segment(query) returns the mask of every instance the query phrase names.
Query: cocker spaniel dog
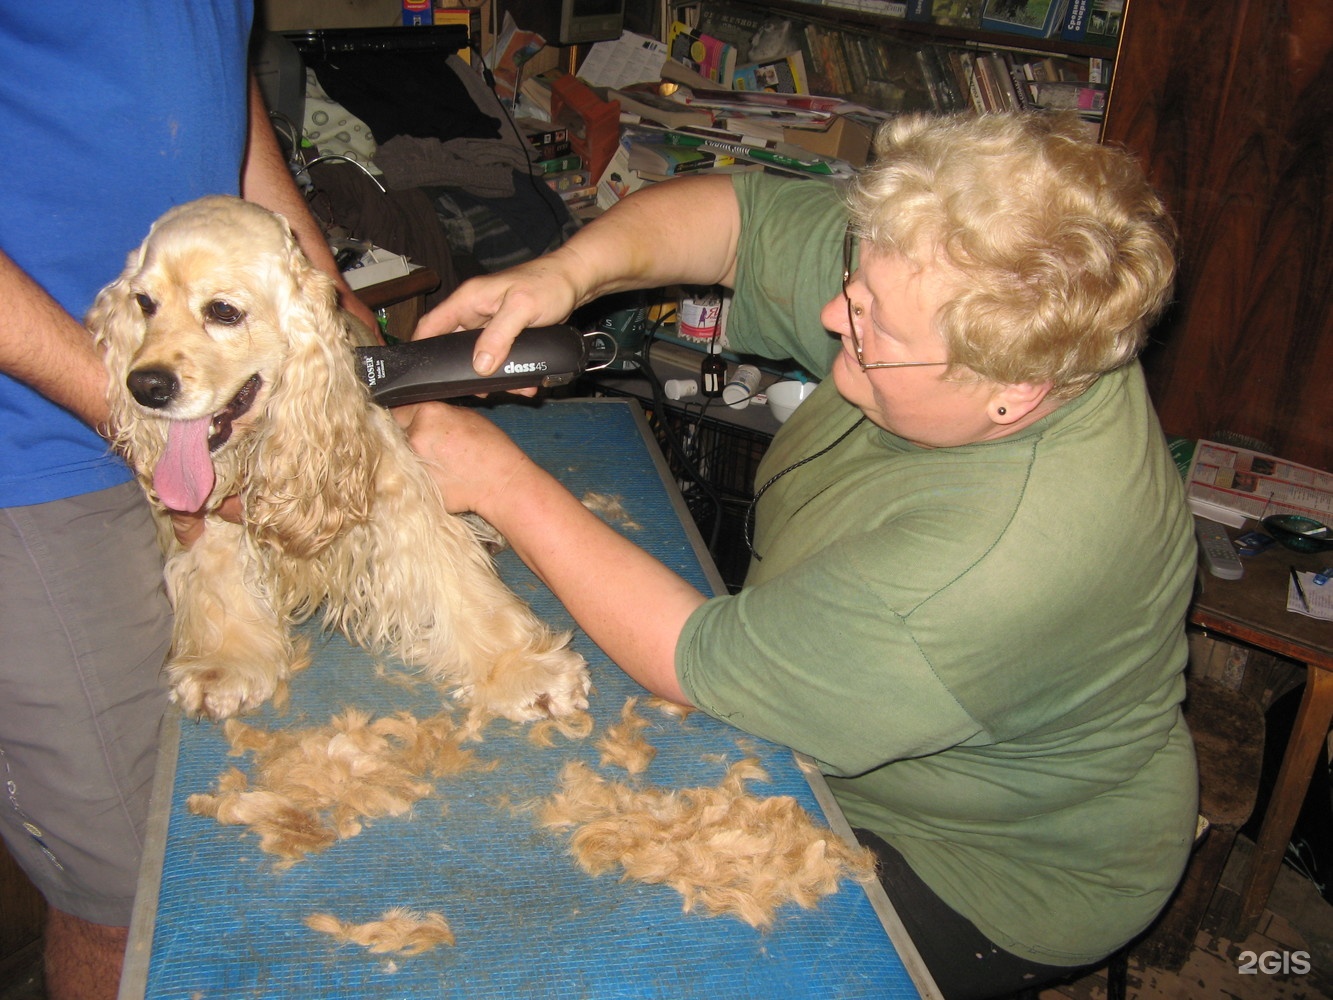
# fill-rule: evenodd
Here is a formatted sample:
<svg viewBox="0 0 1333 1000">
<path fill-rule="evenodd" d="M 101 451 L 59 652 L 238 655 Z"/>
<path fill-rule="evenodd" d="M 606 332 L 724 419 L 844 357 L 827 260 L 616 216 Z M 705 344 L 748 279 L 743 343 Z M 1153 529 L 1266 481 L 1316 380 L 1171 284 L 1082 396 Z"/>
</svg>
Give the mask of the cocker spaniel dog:
<svg viewBox="0 0 1333 1000">
<path fill-rule="evenodd" d="M 353 341 L 360 326 L 339 309 L 333 280 L 307 262 L 283 219 L 247 201 L 217 195 L 179 206 L 159 218 L 118 279 L 99 293 L 87 320 L 111 373 L 109 394 L 116 445 L 134 469 L 154 508 L 167 557 L 165 579 L 175 611 L 173 649 L 166 669 L 175 699 L 185 711 L 220 719 L 258 707 L 309 661 L 308 644 L 292 634 L 292 626 L 322 610 L 323 622 L 369 650 L 390 654 L 422 670 L 478 712 L 523 721 L 568 715 L 587 706 L 588 678 L 584 659 L 569 647 L 570 634 L 551 631 L 501 582 L 484 542 L 468 520 L 447 513 L 431 479 L 388 411 L 372 403 L 354 368 Z M 168 510 L 207 512 L 206 531 L 188 550 L 172 535 Z M 214 514 L 225 497 L 240 496 L 242 525 Z"/>
</svg>

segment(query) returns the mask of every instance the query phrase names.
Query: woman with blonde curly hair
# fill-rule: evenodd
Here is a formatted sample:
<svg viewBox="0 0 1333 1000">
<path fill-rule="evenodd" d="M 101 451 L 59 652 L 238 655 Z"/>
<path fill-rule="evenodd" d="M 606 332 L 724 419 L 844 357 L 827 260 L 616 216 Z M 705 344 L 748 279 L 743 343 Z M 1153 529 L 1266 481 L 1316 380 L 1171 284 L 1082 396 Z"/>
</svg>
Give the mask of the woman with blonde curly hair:
<svg viewBox="0 0 1333 1000">
<path fill-rule="evenodd" d="M 751 174 L 660 183 L 626 199 L 549 256 L 507 272 L 471 280 L 423 320 L 418 336 L 486 325 L 475 365 L 489 372 L 522 326 L 562 321 L 575 307 L 623 288 L 722 283 L 735 290 L 727 334 L 736 351 L 796 360 L 824 382 L 779 431 L 757 475 L 752 564 L 741 592 L 708 599 L 600 521 L 477 413 L 435 404 L 413 412 L 409 430 L 454 510 L 474 510 L 498 527 L 613 661 L 647 688 L 814 757 L 862 841 L 877 850 L 885 887 L 946 998 L 995 996 L 1040 984 L 1101 960 L 1147 927 L 1171 894 L 1190 850 L 1196 810 L 1194 749 L 1180 712 L 1186 651 L 1184 622 L 1197 560 L 1183 490 L 1134 358 L 1173 286 L 1173 225 L 1132 157 L 1088 139 L 1076 118 L 1001 116 L 896 119 L 877 136 L 875 161 L 847 187 Z"/>
</svg>

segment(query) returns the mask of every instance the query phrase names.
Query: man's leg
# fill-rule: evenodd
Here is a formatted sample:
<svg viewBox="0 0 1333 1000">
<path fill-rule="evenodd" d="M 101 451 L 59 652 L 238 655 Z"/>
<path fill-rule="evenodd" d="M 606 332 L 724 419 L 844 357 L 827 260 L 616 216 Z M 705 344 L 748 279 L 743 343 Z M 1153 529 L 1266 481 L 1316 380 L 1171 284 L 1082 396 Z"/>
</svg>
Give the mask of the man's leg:
<svg viewBox="0 0 1333 1000">
<path fill-rule="evenodd" d="M 50 904 L 46 944 L 47 993 L 51 1000 L 115 997 L 133 902 L 156 755 L 157 732 L 167 701 L 159 676 L 170 637 L 170 613 L 161 582 L 161 561 L 146 504 L 137 486 L 130 484 L 49 504 L 0 510 L 0 800 L 0 827 L 11 853 Z"/>
<path fill-rule="evenodd" d="M 89 922 L 49 907 L 44 944 L 44 971 L 46 996 L 51 1000 L 79 998 L 86 1000 L 116 1000 L 123 958 L 128 938 L 128 927 L 108 926 Z"/>
</svg>

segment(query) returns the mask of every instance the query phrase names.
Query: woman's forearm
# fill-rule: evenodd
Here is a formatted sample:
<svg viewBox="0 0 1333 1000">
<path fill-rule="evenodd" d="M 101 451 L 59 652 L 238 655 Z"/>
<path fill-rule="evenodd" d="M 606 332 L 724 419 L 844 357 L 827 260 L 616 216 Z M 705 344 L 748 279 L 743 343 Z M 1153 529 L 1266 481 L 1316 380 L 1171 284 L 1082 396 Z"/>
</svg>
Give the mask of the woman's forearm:
<svg viewBox="0 0 1333 1000">
<path fill-rule="evenodd" d="M 706 600 L 702 593 L 596 516 L 552 476 L 534 462 L 488 418 L 469 407 L 430 403 L 402 408 L 399 418 L 412 445 L 437 485 L 448 511 L 477 513 L 502 533 L 516 553 L 565 606 L 584 632 L 625 672 L 654 693 L 681 702 L 684 697 L 675 675 L 675 649 L 689 615 Z"/>
<path fill-rule="evenodd" d="M 675 648 L 687 618 L 705 599 L 703 594 L 596 516 L 551 476 L 526 458 L 503 489 L 494 493 L 494 502 L 479 513 L 500 530 L 518 555 L 563 604 L 587 635 L 623 670 L 650 691 L 676 702 L 686 701 L 675 674 Z"/>
</svg>

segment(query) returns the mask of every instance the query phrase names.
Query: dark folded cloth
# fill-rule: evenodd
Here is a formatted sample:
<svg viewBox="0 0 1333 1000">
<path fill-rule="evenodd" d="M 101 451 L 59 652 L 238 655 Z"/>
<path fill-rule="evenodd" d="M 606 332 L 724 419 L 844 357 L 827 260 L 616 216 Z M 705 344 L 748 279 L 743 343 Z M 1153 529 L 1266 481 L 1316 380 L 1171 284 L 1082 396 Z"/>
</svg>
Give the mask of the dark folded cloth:
<svg viewBox="0 0 1333 1000">
<path fill-rule="evenodd" d="M 479 197 L 496 198 L 513 196 L 514 192 L 514 171 L 522 171 L 526 176 L 530 161 L 522 148 L 500 140 L 458 138 L 445 142 L 435 139 L 400 135 L 380 144 L 375 161 L 383 172 L 386 185 L 393 189 L 439 186 L 462 188 Z"/>
<path fill-rule="evenodd" d="M 437 214 L 455 253 L 470 255 L 486 272 L 493 272 L 531 259 L 561 244 L 579 228 L 579 222 L 572 217 L 564 203 L 541 179 L 516 170 L 512 179 L 513 194 L 508 197 L 492 198 L 482 197 L 462 188 L 434 187 L 424 189 L 435 205 Z"/>
<path fill-rule="evenodd" d="M 391 190 L 384 192 L 358 167 L 347 162 L 332 161 L 314 165 L 309 171 L 317 190 L 311 202 L 312 211 L 327 225 L 339 227 L 355 238 L 367 240 L 382 248 L 405 256 L 415 263 L 432 268 L 441 278 L 440 288 L 426 297 L 427 309 L 439 302 L 460 283 L 454 264 L 451 246 L 440 224 L 432 199 L 421 189 Z"/>
</svg>

